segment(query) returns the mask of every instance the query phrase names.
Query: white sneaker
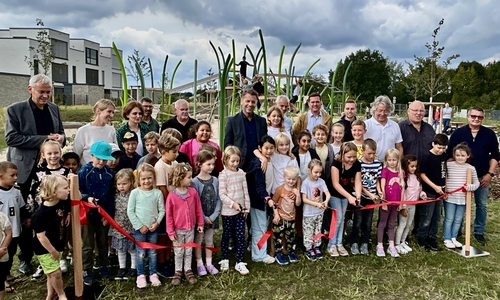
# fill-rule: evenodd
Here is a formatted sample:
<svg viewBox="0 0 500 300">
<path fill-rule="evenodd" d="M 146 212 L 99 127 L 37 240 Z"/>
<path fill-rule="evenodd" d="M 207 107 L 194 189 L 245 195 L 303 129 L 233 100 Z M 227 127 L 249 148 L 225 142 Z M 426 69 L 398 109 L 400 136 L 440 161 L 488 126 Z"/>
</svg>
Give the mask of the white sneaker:
<svg viewBox="0 0 500 300">
<path fill-rule="evenodd" d="M 64 258 L 63 260 L 60 260 L 59 264 L 60 266 L 60 268 L 62 272 L 63 273 L 69 272 L 68 271 L 67 261 Z"/>
<path fill-rule="evenodd" d="M 270 256 L 271 255 L 267 255 L 263 260 L 262 262 L 264 262 L 266 264 L 273 264 L 275 262 L 275 258 Z"/>
<path fill-rule="evenodd" d="M 400 244 L 407 252 L 411 252 L 412 250 L 411 246 L 410 248 L 407 242 L 406 241 Z"/>
<path fill-rule="evenodd" d="M 228 259 L 224 259 L 219 262 L 221 271 L 228 271 L 229 269 L 229 261 Z"/>
<path fill-rule="evenodd" d="M 456 248 L 455 244 L 450 240 L 445 240 L 444 242 L 444 246 L 449 249 L 453 249 Z"/>
<path fill-rule="evenodd" d="M 462 246 L 462 243 L 459 242 L 455 239 L 457 238 L 452 238 L 451 242 L 455 245 L 456 248 L 462 248 L 463 244 Z"/>
<path fill-rule="evenodd" d="M 249 271 L 246 266 L 246 263 L 240 262 L 235 265 L 235 270 L 239 272 L 241 275 L 245 275 L 249 274 Z"/>
<path fill-rule="evenodd" d="M 400 243 L 399 245 L 395 246 L 396 249 L 399 254 L 406 254 L 408 253 L 403 247 Z"/>
</svg>

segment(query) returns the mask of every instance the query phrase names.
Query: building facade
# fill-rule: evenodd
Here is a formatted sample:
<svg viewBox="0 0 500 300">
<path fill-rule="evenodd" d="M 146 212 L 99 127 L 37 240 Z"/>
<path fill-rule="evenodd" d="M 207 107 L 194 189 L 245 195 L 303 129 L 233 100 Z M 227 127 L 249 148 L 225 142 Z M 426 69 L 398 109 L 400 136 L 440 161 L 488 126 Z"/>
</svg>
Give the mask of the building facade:
<svg viewBox="0 0 500 300">
<path fill-rule="evenodd" d="M 92 104 L 103 98 L 113 99 L 122 96 L 122 75 L 117 57 L 111 47 L 101 47 L 99 43 L 79 38 L 71 38 L 69 34 L 49 28 L 10 28 L 0 30 L 0 106 L 7 106 L 12 103 L 29 98 L 27 89 L 29 78 L 33 75 L 44 71 L 40 63 L 35 60 L 33 69 L 26 63 L 26 58 L 32 59 L 38 46 L 37 35 L 40 30 L 45 30 L 52 47 L 54 58 L 47 75 L 54 81 L 54 98 L 57 103 L 70 105 L 75 104 Z"/>
</svg>

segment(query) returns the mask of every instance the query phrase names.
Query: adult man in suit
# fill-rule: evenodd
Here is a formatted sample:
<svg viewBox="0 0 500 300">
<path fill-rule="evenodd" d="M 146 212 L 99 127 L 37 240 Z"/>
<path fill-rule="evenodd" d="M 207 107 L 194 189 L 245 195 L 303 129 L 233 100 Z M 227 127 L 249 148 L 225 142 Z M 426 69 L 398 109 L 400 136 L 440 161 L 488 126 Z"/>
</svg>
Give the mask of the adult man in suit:
<svg viewBox="0 0 500 300">
<path fill-rule="evenodd" d="M 267 134 L 267 128 L 266 119 L 254 114 L 254 109 L 257 107 L 258 95 L 254 90 L 248 90 L 243 93 L 241 100 L 241 104 L 242 108 L 240 112 L 234 116 L 228 118 L 225 130 L 224 148 L 232 144 L 240 149 L 242 156 L 240 162 L 240 166 L 245 172 L 250 162 L 255 156 L 252 152 L 258 148 L 258 144 L 261 138 Z"/>
<path fill-rule="evenodd" d="M 29 82 L 28 90 L 31 96 L 28 100 L 15 103 L 9 106 L 7 110 L 5 133 L 6 142 L 9 147 L 7 155 L 7 160 L 15 164 L 18 168 L 18 177 L 17 182 L 21 189 L 22 196 L 26 199 L 31 183 L 31 177 L 38 161 L 39 150 L 42 143 L 47 139 L 55 140 L 64 146 L 65 142 L 65 137 L 59 110 L 56 104 L 48 102 L 50 98 L 52 89 L 52 82 L 50 78 L 43 74 L 39 74 L 32 77 Z M 21 273 L 31 273 L 31 268 L 30 263 L 32 255 L 32 251 L 31 244 L 32 236 L 22 234 L 18 237 L 21 250 L 19 257 L 21 262 L 19 269 Z M 23 232 L 29 232 L 31 235 L 31 230 L 23 230 Z"/>
</svg>

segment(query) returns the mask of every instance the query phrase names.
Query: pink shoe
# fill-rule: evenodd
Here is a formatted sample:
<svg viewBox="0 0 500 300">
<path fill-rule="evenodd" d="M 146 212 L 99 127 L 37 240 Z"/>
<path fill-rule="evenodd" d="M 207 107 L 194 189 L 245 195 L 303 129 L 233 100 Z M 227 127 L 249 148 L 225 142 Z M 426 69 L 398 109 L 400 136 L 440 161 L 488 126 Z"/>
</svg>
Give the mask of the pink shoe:
<svg viewBox="0 0 500 300">
<path fill-rule="evenodd" d="M 216 268 L 216 267 L 212 265 L 208 265 L 207 264 L 206 269 L 210 274 L 215 275 L 219 273 L 219 272 Z"/>
<path fill-rule="evenodd" d="M 139 275 L 136 280 L 137 287 L 141 289 L 144 288 L 148 287 L 147 286 L 146 276 L 143 274 L 141 275 Z"/>
<path fill-rule="evenodd" d="M 203 276 L 207 275 L 207 268 L 206 270 L 205 266 L 201 265 L 203 266 L 198 266 L 197 268 L 197 272 L 199 276 Z"/>
<path fill-rule="evenodd" d="M 157 274 L 156 273 L 154 274 L 149 276 L 149 279 L 152 285 L 152 286 L 156 287 L 161 286 L 161 283 L 159 279 Z"/>
</svg>

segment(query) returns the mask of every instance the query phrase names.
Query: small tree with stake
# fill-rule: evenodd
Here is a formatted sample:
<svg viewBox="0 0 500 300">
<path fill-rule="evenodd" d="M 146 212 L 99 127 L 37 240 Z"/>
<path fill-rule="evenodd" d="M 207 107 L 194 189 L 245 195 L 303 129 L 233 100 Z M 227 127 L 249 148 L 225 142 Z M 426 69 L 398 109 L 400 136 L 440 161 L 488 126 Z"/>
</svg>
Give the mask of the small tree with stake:
<svg viewBox="0 0 500 300">
<path fill-rule="evenodd" d="M 34 54 L 31 57 L 25 56 L 25 61 L 28 65 L 31 70 L 36 74 L 40 73 L 39 65 L 43 68 L 42 74 L 46 75 L 50 75 L 51 66 L 55 58 L 51 42 L 48 31 L 44 29 L 40 29 L 38 32 L 36 37 L 38 44 L 36 48 L 32 46 L 29 47 L 30 52 Z M 37 23 L 37 26 L 42 28 L 45 25 L 41 19 L 36 19 Z"/>
</svg>

